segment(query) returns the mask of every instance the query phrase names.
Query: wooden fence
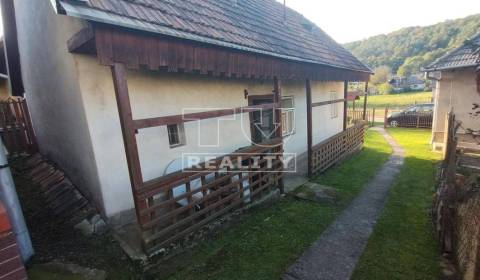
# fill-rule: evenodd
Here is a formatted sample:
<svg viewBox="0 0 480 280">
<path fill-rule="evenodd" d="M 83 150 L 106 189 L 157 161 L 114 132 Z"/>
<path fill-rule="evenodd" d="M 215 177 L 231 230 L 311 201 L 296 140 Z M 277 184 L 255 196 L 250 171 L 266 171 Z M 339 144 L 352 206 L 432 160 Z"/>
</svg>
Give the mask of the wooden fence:
<svg viewBox="0 0 480 280">
<path fill-rule="evenodd" d="M 350 125 L 352 125 L 359 121 L 366 121 L 368 125 L 373 126 L 375 125 L 376 119 L 382 118 L 381 111 L 379 112 L 374 108 L 372 109 L 368 109 L 364 111 L 363 109 L 348 109 L 347 116 L 349 126 Z M 364 113 L 365 115 L 365 120 L 364 117 Z"/>
<path fill-rule="evenodd" d="M 255 201 L 270 193 L 280 185 L 280 181 L 283 175 L 283 164 L 280 158 L 282 154 L 281 147 L 268 148 L 272 146 L 281 145 L 281 139 L 276 139 L 265 144 L 252 146 L 238 151 L 233 154 L 220 157 L 208 164 L 208 168 L 201 164 L 201 168 L 180 171 L 145 184 L 139 191 L 137 199 L 145 202 L 146 206 L 140 213 L 141 228 L 143 233 L 143 237 L 147 251 L 153 252 L 190 233 L 208 223 L 233 210 Z M 221 164 L 226 158 L 231 158 L 236 164 L 235 168 L 222 168 Z M 241 154 L 241 163 L 234 160 Z M 272 157 L 269 162 L 266 157 Z"/>
<path fill-rule="evenodd" d="M 14 98 L 12 97 L 0 102 L 0 133 L 4 144 L 9 154 L 12 155 L 23 153 L 29 153 L 31 154 L 37 151 L 37 145 L 26 101 L 24 98 Z"/>
<path fill-rule="evenodd" d="M 416 128 L 432 128 L 433 120 L 433 112 L 418 112 L 414 114 L 409 114 L 407 113 L 397 116 L 393 119 L 389 119 L 389 115 L 395 113 L 395 112 L 386 107 L 384 115 L 384 126 L 385 128 L 389 126 L 395 127 Z"/>
<path fill-rule="evenodd" d="M 314 146 L 313 145 L 312 168 L 312 174 L 318 174 L 324 171 L 333 165 L 341 161 L 346 157 L 361 149 L 364 142 L 365 122 L 359 121 L 352 127 Z"/>
</svg>

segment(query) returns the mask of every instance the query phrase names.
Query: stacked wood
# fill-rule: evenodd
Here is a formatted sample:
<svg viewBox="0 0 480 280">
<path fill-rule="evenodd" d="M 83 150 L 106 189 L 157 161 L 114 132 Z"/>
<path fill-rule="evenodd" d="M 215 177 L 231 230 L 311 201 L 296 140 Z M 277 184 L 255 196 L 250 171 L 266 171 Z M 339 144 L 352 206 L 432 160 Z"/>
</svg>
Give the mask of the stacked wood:
<svg viewBox="0 0 480 280">
<path fill-rule="evenodd" d="M 75 225 L 83 220 L 95 215 L 96 211 L 89 202 L 67 177 L 62 171 L 49 162 L 38 153 L 28 159 L 25 163 L 23 172 L 27 178 L 40 187 L 48 206 L 52 211 L 56 217 L 70 224 Z"/>
</svg>

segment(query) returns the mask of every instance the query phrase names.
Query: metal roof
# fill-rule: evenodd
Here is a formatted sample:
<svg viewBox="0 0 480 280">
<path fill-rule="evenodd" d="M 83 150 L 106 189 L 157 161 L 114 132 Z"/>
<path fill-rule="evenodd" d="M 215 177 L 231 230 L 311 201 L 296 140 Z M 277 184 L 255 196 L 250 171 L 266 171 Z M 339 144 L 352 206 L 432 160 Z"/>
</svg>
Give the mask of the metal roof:
<svg viewBox="0 0 480 280">
<path fill-rule="evenodd" d="M 219 46 L 280 57 L 291 60 L 300 61 L 371 73 L 372 71 L 314 24 L 298 13 L 273 0 L 58 0 L 59 11 L 71 16 L 82 18 L 87 20 L 136 29 Z"/>
<path fill-rule="evenodd" d="M 475 67 L 480 65 L 480 33 L 471 39 L 467 40 L 463 45 L 444 56 L 438 59 L 433 63 L 427 67 L 426 67 L 425 71 L 436 71 L 452 69 L 470 67 Z"/>
</svg>

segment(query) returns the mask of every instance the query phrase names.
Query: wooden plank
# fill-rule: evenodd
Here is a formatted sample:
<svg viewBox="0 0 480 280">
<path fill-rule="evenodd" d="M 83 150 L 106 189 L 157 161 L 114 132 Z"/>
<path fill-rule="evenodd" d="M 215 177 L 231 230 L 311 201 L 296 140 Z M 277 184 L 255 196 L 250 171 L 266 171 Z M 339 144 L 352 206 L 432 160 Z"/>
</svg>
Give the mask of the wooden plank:
<svg viewBox="0 0 480 280">
<path fill-rule="evenodd" d="M 343 120 L 343 130 L 344 132 L 347 128 L 348 117 L 347 113 L 348 115 L 347 109 L 348 111 L 348 103 L 347 99 L 348 93 L 348 81 L 344 81 L 344 100 Z"/>
<path fill-rule="evenodd" d="M 312 103 L 312 107 L 317 107 L 333 104 L 339 103 L 346 102 L 347 99 L 345 98 L 341 98 L 343 99 L 339 99 L 326 101 Z"/>
<path fill-rule="evenodd" d="M 146 222 L 145 217 L 140 216 L 140 212 L 147 207 L 145 200 L 141 201 L 136 199 L 137 191 L 143 184 L 143 180 L 139 156 L 132 115 L 126 75 L 126 66 L 122 63 L 114 63 L 111 67 L 112 75 L 120 121 L 124 143 L 132 190 L 138 220 L 140 224 L 144 224 Z"/>
<path fill-rule="evenodd" d="M 283 134 L 282 123 L 282 115 L 281 102 L 282 96 L 281 85 L 281 81 L 276 77 L 274 77 L 274 90 L 273 88 L 274 99 L 275 109 L 274 107 L 275 116 L 275 120 L 274 125 L 276 121 L 278 126 L 276 127 L 275 136 L 278 139 L 282 139 L 282 142 L 278 144 L 277 150 L 281 153 L 283 153 L 283 137 L 282 132 Z M 278 186 L 282 195 L 284 192 L 284 183 L 282 178 L 278 183 Z M 282 165 L 282 172 L 284 167 Z"/>
<path fill-rule="evenodd" d="M 307 124 L 307 143 L 308 165 L 308 169 L 307 174 L 308 172 L 308 177 L 311 178 L 313 174 L 312 172 L 313 156 L 313 137 L 312 128 L 313 124 L 312 115 L 312 103 L 311 88 L 311 84 L 309 79 L 307 79 L 306 82 L 306 96 Z"/>
<path fill-rule="evenodd" d="M 270 79 L 275 76 L 284 79 L 304 79 L 308 78 L 321 81 L 342 81 L 346 79 L 353 81 L 365 81 L 369 79 L 370 73 L 356 71 L 315 64 L 298 62 L 255 53 L 243 52 L 222 47 L 203 44 L 196 42 L 175 39 L 163 36 L 136 32 L 127 29 L 102 25 L 94 25 L 97 57 L 102 65 L 110 65 L 115 62 L 129 62 L 128 67 L 137 67 L 137 60 L 141 64 L 148 62 L 148 69 L 157 70 L 159 65 L 171 72 L 187 72 L 191 73 L 198 72 L 204 75 L 213 75 L 217 76 L 224 75 L 228 77 L 266 79 Z M 148 47 L 147 46 L 158 45 L 157 49 Z"/>
<path fill-rule="evenodd" d="M 237 114 L 255 112 L 255 111 L 273 109 L 275 105 L 272 103 L 270 104 L 266 104 L 251 106 L 241 107 L 229 109 L 225 109 L 209 111 L 205 112 L 191 113 L 179 115 L 161 117 L 136 120 L 133 121 L 134 127 L 136 129 L 142 129 L 161 126 L 177 124 L 219 117 Z"/>
<path fill-rule="evenodd" d="M 367 112 L 368 92 L 368 86 L 369 84 L 367 80 L 365 87 L 364 103 L 363 106 L 363 120 L 367 120 L 367 114 L 366 116 Z"/>
<path fill-rule="evenodd" d="M 67 42 L 68 51 L 71 52 L 79 53 L 83 53 L 94 52 L 95 50 L 94 42 L 95 38 L 94 32 L 92 27 L 90 26 L 86 26 L 72 36 Z"/>
</svg>

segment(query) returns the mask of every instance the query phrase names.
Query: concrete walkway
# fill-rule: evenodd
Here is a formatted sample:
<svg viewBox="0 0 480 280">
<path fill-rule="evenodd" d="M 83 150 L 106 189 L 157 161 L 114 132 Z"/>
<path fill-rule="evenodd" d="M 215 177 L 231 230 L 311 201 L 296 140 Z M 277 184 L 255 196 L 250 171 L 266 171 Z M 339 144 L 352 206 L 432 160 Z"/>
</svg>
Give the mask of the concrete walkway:
<svg viewBox="0 0 480 280">
<path fill-rule="evenodd" d="M 320 237 L 287 271 L 281 279 L 285 280 L 349 280 L 354 271 L 356 264 L 364 249 L 386 201 L 390 187 L 401 169 L 404 159 L 404 151 L 383 128 L 373 128 L 382 134 L 394 150 L 393 154 L 376 175 L 364 188 L 362 192 L 349 206 L 323 233 Z"/>
</svg>

